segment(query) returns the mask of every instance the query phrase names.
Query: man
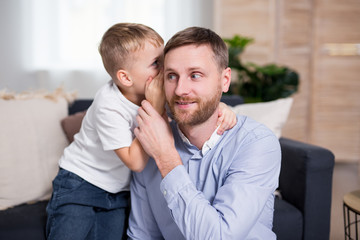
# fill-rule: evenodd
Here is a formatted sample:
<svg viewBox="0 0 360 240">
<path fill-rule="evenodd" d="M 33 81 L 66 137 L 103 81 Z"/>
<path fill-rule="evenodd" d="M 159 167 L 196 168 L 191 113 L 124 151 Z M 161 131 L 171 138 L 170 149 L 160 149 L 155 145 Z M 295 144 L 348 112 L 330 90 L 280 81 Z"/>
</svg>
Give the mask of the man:
<svg viewBox="0 0 360 240">
<path fill-rule="evenodd" d="M 133 174 L 131 189 L 132 208 L 129 223 L 128 236 L 133 239 L 277 239 L 272 229 L 274 198 L 273 194 L 278 184 L 281 154 L 278 140 L 272 132 L 264 126 L 244 116 L 238 116 L 238 123 L 231 129 L 220 136 L 216 134 L 216 125 L 218 113 L 218 107 L 222 93 L 228 91 L 232 72 L 228 66 L 228 52 L 225 44 L 217 34 L 208 29 L 192 27 L 175 34 L 165 46 L 164 75 L 164 85 L 167 102 L 175 121 L 169 125 L 166 116 L 160 116 L 147 101 L 143 101 L 137 119 L 139 126 L 134 131 L 146 152 L 152 157 L 142 172 Z"/>
</svg>

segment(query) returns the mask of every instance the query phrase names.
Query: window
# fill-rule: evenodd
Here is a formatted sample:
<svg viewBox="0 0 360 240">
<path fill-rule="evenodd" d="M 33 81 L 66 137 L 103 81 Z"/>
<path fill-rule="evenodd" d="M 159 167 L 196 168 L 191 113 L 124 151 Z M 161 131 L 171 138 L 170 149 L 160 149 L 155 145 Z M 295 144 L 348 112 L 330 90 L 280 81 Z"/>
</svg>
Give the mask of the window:
<svg viewBox="0 0 360 240">
<path fill-rule="evenodd" d="M 28 56 L 27 67 L 35 71 L 52 70 L 70 70 L 103 69 L 101 58 L 98 52 L 98 46 L 102 36 L 109 27 L 118 22 L 134 22 L 146 24 L 158 32 L 166 41 L 176 32 L 186 27 L 196 25 L 205 25 L 201 23 L 204 13 L 200 14 L 201 4 L 205 0 L 150 0 L 54 0 L 50 1 L 46 0 L 33 0 L 31 1 L 24 1 L 26 11 L 25 21 L 24 23 L 27 37 L 26 48 L 28 52 Z M 206 4 L 211 3 L 208 0 Z"/>
</svg>

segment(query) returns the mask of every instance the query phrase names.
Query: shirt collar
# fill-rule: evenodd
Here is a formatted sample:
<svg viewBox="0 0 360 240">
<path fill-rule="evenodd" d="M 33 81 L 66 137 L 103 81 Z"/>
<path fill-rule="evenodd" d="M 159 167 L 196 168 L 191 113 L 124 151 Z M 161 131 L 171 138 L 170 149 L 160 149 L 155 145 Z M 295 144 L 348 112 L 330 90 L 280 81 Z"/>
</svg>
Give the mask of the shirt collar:
<svg viewBox="0 0 360 240">
<path fill-rule="evenodd" d="M 221 135 L 217 134 L 217 131 L 220 126 L 218 126 L 212 134 L 210 138 L 205 142 L 201 150 L 203 156 L 216 145 L 217 141 L 221 138 Z M 189 145 L 193 145 L 185 135 L 183 134 L 178 125 L 177 124 L 177 129 L 181 138 L 183 142 L 189 144 Z"/>
</svg>

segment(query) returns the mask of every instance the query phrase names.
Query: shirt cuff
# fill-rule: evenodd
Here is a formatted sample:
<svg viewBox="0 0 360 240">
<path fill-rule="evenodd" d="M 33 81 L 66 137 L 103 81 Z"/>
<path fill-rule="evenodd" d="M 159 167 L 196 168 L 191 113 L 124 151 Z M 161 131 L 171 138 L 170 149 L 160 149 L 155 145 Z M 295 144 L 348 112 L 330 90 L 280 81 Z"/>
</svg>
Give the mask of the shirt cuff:
<svg viewBox="0 0 360 240">
<path fill-rule="evenodd" d="M 184 166 L 185 165 L 180 165 L 176 167 L 166 175 L 160 184 L 160 189 L 164 197 L 168 204 L 170 204 L 174 198 L 174 197 L 178 195 L 181 189 L 182 189 L 187 185 L 192 183 L 190 178 Z"/>
</svg>

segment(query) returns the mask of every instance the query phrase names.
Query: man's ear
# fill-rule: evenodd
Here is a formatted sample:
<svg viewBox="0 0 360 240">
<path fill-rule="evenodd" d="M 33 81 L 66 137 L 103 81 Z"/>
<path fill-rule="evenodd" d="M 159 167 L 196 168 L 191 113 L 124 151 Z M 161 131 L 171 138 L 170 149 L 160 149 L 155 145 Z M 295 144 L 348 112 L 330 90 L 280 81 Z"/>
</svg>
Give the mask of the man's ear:
<svg viewBox="0 0 360 240">
<path fill-rule="evenodd" d="M 221 78 L 222 83 L 221 81 L 222 90 L 224 93 L 228 92 L 231 81 L 231 68 L 227 67 L 223 72 Z"/>
<path fill-rule="evenodd" d="M 127 87 L 131 87 L 133 84 L 133 82 L 128 72 L 124 70 L 120 69 L 121 70 L 118 70 L 116 74 L 117 78 L 117 79 L 120 83 L 121 84 Z"/>
</svg>

